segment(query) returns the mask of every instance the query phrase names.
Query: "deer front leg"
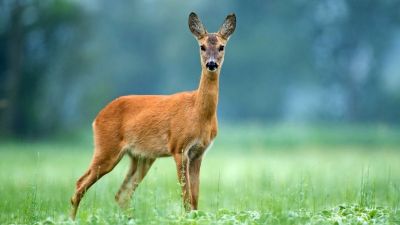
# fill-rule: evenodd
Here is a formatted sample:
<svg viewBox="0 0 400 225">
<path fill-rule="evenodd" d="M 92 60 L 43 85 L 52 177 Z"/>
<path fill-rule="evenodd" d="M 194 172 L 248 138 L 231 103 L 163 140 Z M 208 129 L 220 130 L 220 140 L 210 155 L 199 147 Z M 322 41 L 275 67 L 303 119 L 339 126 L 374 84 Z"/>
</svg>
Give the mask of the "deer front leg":
<svg viewBox="0 0 400 225">
<path fill-rule="evenodd" d="M 183 154 L 179 153 L 178 153 L 174 155 L 174 158 L 176 165 L 177 170 L 178 178 L 182 191 L 182 198 L 184 207 L 186 211 L 189 211 L 190 209 L 189 203 L 190 203 L 188 187 L 187 170 L 187 164 L 188 162 L 186 158 Z"/>
<path fill-rule="evenodd" d="M 189 190 L 191 210 L 197 210 L 198 205 L 199 187 L 200 179 L 199 181 L 200 173 L 200 168 L 202 160 L 202 156 L 201 155 L 199 156 L 194 157 L 196 158 L 189 158 L 188 171 L 189 179 L 188 177 L 189 183 Z M 190 157 L 190 153 L 189 156 Z"/>
</svg>

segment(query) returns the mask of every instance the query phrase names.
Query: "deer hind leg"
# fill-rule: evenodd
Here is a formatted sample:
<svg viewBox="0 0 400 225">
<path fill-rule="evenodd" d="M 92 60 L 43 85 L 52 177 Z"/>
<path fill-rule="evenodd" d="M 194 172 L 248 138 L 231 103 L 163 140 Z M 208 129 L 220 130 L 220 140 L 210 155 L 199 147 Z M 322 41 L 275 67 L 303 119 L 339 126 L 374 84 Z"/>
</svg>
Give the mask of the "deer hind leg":
<svg viewBox="0 0 400 225">
<path fill-rule="evenodd" d="M 83 176 L 79 178 L 76 184 L 76 189 L 74 194 L 71 199 L 72 208 L 71 215 L 71 219 L 75 219 L 78 207 L 81 200 L 88 189 L 97 181 L 103 176 L 112 170 L 122 157 L 123 153 L 112 155 L 103 155 L 94 153 L 95 154 L 91 163 L 88 170 L 85 172 Z"/>
<path fill-rule="evenodd" d="M 130 163 L 130 167 L 122 184 L 115 196 L 115 200 L 121 205 L 120 203 L 122 195 L 125 193 L 128 186 L 137 169 L 138 163 L 138 158 L 131 155 L 129 155 L 131 160 Z"/>
<path fill-rule="evenodd" d="M 153 163 L 154 163 L 155 159 L 151 158 L 135 157 L 131 155 L 131 163 L 130 168 L 119 190 L 116 194 L 115 198 L 120 207 L 124 209 L 128 207 L 129 201 L 139 184 L 144 178 Z"/>
</svg>

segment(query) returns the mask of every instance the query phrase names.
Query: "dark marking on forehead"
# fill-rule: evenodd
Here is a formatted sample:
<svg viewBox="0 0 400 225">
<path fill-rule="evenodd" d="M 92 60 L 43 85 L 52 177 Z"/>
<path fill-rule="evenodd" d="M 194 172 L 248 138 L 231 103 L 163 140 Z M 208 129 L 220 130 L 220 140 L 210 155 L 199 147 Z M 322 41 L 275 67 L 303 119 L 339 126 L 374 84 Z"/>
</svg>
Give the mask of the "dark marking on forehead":
<svg viewBox="0 0 400 225">
<path fill-rule="evenodd" d="M 218 42 L 217 36 L 214 34 L 208 34 L 208 38 L 207 42 L 212 45 L 216 45 Z"/>
</svg>

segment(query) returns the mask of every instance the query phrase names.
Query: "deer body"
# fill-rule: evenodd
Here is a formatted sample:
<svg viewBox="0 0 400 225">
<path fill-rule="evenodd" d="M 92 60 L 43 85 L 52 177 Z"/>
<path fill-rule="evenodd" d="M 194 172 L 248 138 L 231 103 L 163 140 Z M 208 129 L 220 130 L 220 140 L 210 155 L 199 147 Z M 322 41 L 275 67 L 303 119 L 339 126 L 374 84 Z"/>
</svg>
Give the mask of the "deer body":
<svg viewBox="0 0 400 225">
<path fill-rule="evenodd" d="M 127 153 L 137 157 L 141 157 L 156 158 L 166 156 L 171 156 L 195 144 L 207 147 L 210 142 L 216 137 L 217 127 L 216 111 L 218 94 L 217 89 L 214 95 L 200 93 L 197 91 L 179 93 L 172 95 L 160 96 L 156 95 L 140 96 L 134 95 L 121 97 L 113 101 L 102 110 L 98 115 L 93 124 L 94 133 L 96 141 L 96 148 L 116 149 L 119 154 Z M 111 144 L 109 142 L 110 137 L 117 140 Z M 216 79 L 213 83 L 218 83 Z M 203 103 L 208 105 L 203 107 Z M 208 98 L 207 100 L 201 98 Z"/>
<path fill-rule="evenodd" d="M 124 155 L 129 155 L 131 160 L 130 168 L 116 196 L 116 200 L 122 207 L 126 207 L 134 191 L 152 165 L 156 158 L 169 156 L 173 157 L 176 163 L 178 176 L 182 189 L 183 201 L 186 209 L 197 209 L 199 186 L 199 173 L 203 154 L 210 145 L 217 134 L 217 107 L 220 69 L 223 62 L 223 48 L 235 27 L 236 19 L 234 15 L 229 15 L 218 33 L 208 34 L 195 13 L 191 13 L 189 17 L 189 27 L 201 46 L 201 56 L 202 70 L 199 87 L 196 91 L 178 93 L 171 95 L 133 95 L 120 97 L 108 104 L 105 108 L 101 110 L 93 123 L 93 128 L 95 147 L 93 158 L 88 170 L 76 183 L 76 191 L 71 200 L 72 208 L 71 217 L 75 218 L 79 203 L 87 189 L 104 175 L 111 171 Z"/>
</svg>

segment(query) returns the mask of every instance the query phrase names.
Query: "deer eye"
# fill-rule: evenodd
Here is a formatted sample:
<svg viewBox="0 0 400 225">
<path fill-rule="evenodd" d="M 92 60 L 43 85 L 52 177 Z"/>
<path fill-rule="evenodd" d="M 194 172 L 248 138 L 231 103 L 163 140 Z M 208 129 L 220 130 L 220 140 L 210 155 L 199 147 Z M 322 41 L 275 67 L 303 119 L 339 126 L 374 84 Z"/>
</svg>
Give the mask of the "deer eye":
<svg viewBox="0 0 400 225">
<path fill-rule="evenodd" d="M 219 51 L 223 51 L 224 50 L 224 46 L 222 45 L 219 46 Z"/>
<path fill-rule="evenodd" d="M 205 51 L 206 49 L 204 45 L 201 45 L 200 47 L 202 51 Z"/>
</svg>

